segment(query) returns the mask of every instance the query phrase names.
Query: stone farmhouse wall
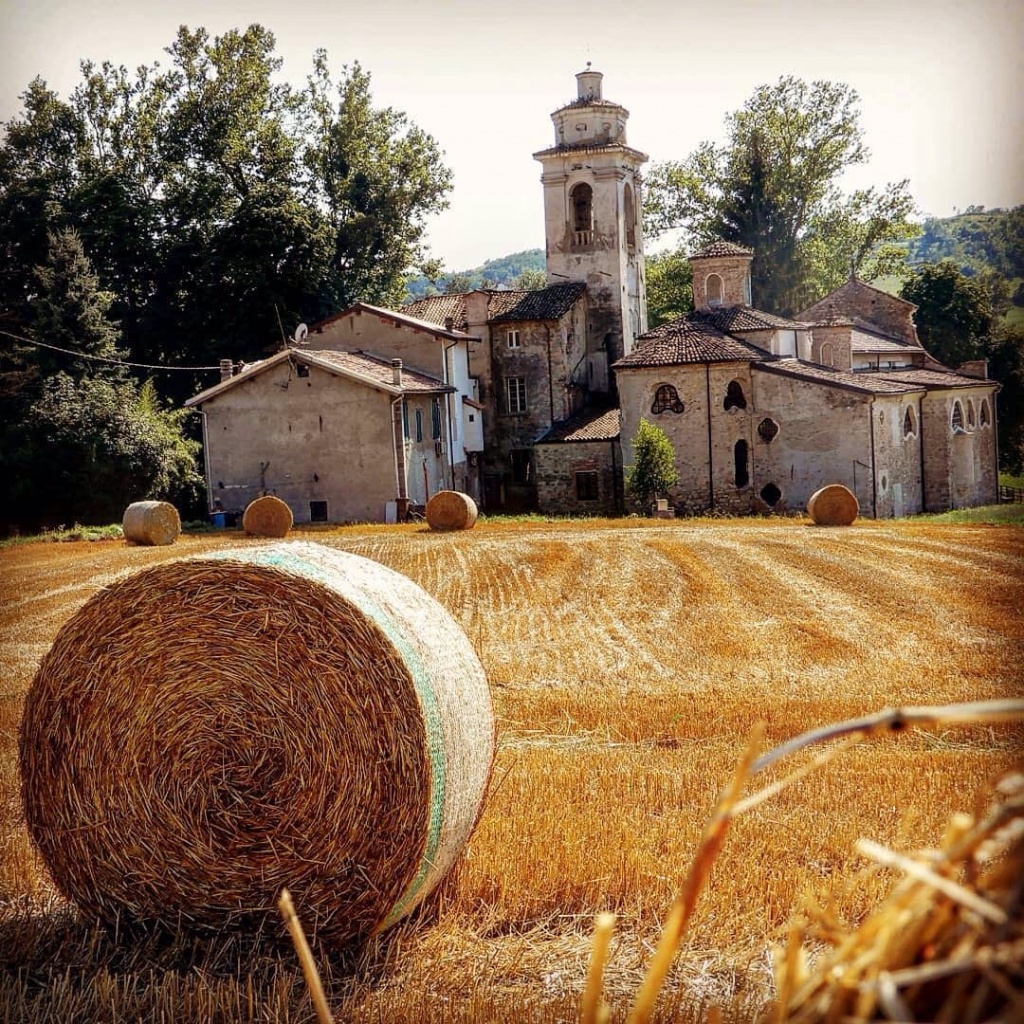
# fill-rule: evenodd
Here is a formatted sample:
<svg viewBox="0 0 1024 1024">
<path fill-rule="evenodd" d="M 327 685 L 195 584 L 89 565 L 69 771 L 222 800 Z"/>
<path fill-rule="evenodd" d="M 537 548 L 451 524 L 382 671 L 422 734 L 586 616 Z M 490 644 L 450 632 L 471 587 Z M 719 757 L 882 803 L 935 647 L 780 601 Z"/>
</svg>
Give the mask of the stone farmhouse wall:
<svg viewBox="0 0 1024 1024">
<path fill-rule="evenodd" d="M 924 499 L 926 512 L 996 503 L 998 496 L 998 486 L 995 430 L 993 426 L 994 388 L 979 388 L 971 393 L 936 390 L 928 393 L 922 404 L 924 468 Z M 953 429 L 953 409 L 957 401 L 960 405 L 964 425 L 962 429 Z M 981 408 L 984 401 L 988 405 L 988 424 L 982 424 Z"/>
<path fill-rule="evenodd" d="M 581 515 L 591 514 L 610 515 L 615 514 L 618 489 L 621 485 L 621 456 L 618 440 L 585 442 L 553 443 L 539 445 L 535 447 L 538 506 L 551 514 Z M 576 473 L 592 473 L 597 475 L 597 497 L 583 501 L 578 495 Z"/>
<path fill-rule="evenodd" d="M 211 500 L 219 500 L 227 510 L 240 510 L 265 491 L 287 502 L 298 524 L 311 521 L 311 502 L 326 502 L 329 521 L 384 521 L 385 503 L 395 498 L 397 490 L 392 439 L 391 395 L 312 366 L 307 377 L 299 378 L 287 361 L 204 402 Z M 424 502 L 424 462 L 431 493 L 445 487 L 446 460 L 437 456 L 431 434 L 431 395 L 416 395 L 408 400 L 412 439 L 405 445 L 410 497 L 416 504 Z M 415 414 L 420 411 L 424 440 L 415 442 Z M 444 430 L 444 401 L 440 405 Z"/>
</svg>

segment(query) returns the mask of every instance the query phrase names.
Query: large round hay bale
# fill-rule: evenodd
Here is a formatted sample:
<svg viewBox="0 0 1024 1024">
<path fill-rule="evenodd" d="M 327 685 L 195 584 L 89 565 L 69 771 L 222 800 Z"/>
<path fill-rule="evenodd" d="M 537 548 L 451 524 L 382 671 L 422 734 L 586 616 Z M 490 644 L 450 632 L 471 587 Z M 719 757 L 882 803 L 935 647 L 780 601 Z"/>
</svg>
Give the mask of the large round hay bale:
<svg viewBox="0 0 1024 1024">
<path fill-rule="evenodd" d="M 464 633 L 444 609 L 411 580 L 373 561 L 313 544 L 296 541 L 165 563 L 118 581 L 89 600 L 62 629 L 42 662 L 28 694 L 20 737 L 23 804 L 30 832 L 61 891 L 89 914 L 173 926 L 182 922 L 205 928 L 276 921 L 275 901 L 284 885 L 292 892 L 302 922 L 324 940 L 338 944 L 370 934 L 406 916 L 435 887 L 463 851 L 481 808 L 494 753 L 493 717 L 485 674 Z"/>
<path fill-rule="evenodd" d="M 426 519 L 431 529 L 440 531 L 463 530 L 472 529 L 476 522 L 478 513 L 476 504 L 470 496 L 464 493 L 450 490 L 442 490 L 431 497 L 426 506 Z"/>
<path fill-rule="evenodd" d="M 124 512 L 122 523 L 122 529 L 125 539 L 136 544 L 161 546 L 173 544 L 181 532 L 181 525 L 178 511 L 172 504 L 161 501 L 141 501 L 130 504 Z"/>
<path fill-rule="evenodd" d="M 246 533 L 254 536 L 274 538 L 284 538 L 293 526 L 293 517 L 291 509 L 283 500 L 271 495 L 264 495 L 250 502 L 243 513 L 243 528 Z"/>
<path fill-rule="evenodd" d="M 830 484 L 816 491 L 809 500 L 807 506 L 808 514 L 815 524 L 827 526 L 849 526 L 855 521 L 859 512 L 859 506 L 856 496 L 845 486 L 838 484 Z"/>
</svg>

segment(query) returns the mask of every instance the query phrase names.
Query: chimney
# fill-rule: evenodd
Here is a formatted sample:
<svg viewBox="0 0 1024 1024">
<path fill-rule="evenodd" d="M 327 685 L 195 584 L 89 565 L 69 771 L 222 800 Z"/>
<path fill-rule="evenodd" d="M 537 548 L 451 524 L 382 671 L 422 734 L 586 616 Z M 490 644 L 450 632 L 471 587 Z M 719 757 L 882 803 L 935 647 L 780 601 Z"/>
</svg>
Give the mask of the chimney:
<svg viewBox="0 0 1024 1024">
<path fill-rule="evenodd" d="M 446 316 L 444 322 L 444 326 L 446 331 L 451 332 L 454 330 L 454 318 L 451 316 Z"/>
<path fill-rule="evenodd" d="M 391 360 L 391 365 L 393 373 L 393 382 L 396 387 L 402 387 L 402 360 L 397 358 Z"/>
<path fill-rule="evenodd" d="M 231 359 L 221 359 L 219 362 L 220 376 L 221 382 L 230 379 L 233 375 L 233 365 Z"/>
</svg>

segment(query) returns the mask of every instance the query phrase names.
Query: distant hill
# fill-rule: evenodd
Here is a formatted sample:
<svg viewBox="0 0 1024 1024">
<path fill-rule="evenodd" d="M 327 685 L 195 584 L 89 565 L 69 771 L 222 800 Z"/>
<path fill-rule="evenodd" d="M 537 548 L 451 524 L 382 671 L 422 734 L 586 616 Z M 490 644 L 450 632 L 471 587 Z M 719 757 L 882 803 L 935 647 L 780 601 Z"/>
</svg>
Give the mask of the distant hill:
<svg viewBox="0 0 1024 1024">
<path fill-rule="evenodd" d="M 1024 205 L 1010 210 L 986 210 L 982 207 L 968 207 L 967 211 L 947 218 L 929 218 L 924 222 L 922 234 L 908 243 L 908 260 L 913 265 L 936 262 L 948 258 L 954 260 L 965 274 L 974 274 L 991 270 L 1009 280 L 1024 278 Z"/>
<path fill-rule="evenodd" d="M 422 275 L 410 276 L 407 280 L 407 302 L 447 291 L 465 291 L 485 287 L 512 287 L 514 281 L 525 271 L 545 272 L 545 253 L 543 249 L 536 248 L 492 259 L 475 268 L 446 274 L 434 283 Z"/>
</svg>

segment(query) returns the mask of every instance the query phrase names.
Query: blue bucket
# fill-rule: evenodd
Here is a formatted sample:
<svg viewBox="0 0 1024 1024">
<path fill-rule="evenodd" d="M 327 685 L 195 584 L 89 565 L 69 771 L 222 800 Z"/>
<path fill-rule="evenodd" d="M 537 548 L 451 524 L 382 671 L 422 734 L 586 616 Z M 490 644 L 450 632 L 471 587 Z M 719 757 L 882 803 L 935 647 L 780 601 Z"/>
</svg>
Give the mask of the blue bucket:
<svg viewBox="0 0 1024 1024">
<path fill-rule="evenodd" d="M 227 526 L 227 512 L 219 511 L 217 512 L 210 513 L 210 519 L 211 523 L 214 527 L 223 528 Z"/>
</svg>

